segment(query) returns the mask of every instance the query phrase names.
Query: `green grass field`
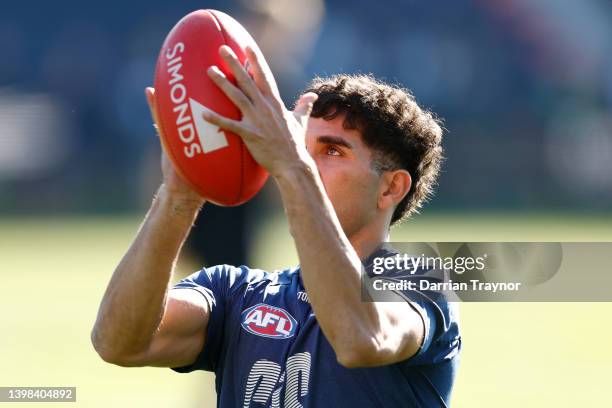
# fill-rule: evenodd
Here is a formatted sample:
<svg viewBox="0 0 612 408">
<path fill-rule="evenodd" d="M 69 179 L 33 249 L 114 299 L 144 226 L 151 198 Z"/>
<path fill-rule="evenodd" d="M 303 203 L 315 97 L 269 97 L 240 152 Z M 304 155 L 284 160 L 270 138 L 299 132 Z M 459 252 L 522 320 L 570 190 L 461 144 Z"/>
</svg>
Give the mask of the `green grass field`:
<svg viewBox="0 0 612 408">
<path fill-rule="evenodd" d="M 140 221 L 139 217 L 121 218 L 44 218 L 0 219 L 0 275 L 2 279 L 0 294 L 0 386 L 77 386 L 77 402 L 52 405 L 74 407 L 195 407 L 214 406 L 213 376 L 207 373 L 177 374 L 168 369 L 148 368 L 120 368 L 103 363 L 90 345 L 89 335 L 102 294 L 113 270 L 135 233 Z M 612 354 L 608 349 L 612 341 L 612 303 L 463 303 L 461 307 L 463 354 L 453 399 L 455 407 L 541 407 L 602 406 L 608 398 Z M 581 217 L 564 214 L 548 215 L 421 215 L 392 233 L 393 240 L 435 241 L 612 241 L 612 217 Z M 253 266 L 272 269 L 295 263 L 297 258 L 284 220 L 281 216 L 267 221 L 254 239 Z M 179 266 L 178 276 L 186 274 L 195 267 L 184 260 Z M 41 406 L 24 402 L 20 407 Z"/>
</svg>

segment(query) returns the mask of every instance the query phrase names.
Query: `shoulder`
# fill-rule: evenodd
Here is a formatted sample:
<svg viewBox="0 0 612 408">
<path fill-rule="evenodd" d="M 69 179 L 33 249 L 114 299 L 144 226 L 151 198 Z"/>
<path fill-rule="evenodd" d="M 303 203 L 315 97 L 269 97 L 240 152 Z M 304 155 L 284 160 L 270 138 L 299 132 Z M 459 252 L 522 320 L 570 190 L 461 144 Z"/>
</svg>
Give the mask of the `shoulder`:
<svg viewBox="0 0 612 408">
<path fill-rule="evenodd" d="M 181 280 L 176 286 L 178 288 L 188 286 L 195 286 L 214 287 L 223 290 L 230 290 L 235 291 L 246 287 L 273 284 L 289 284 L 297 277 L 297 268 L 289 268 L 278 271 L 268 271 L 256 268 L 252 268 L 246 265 L 236 266 L 224 264 L 204 268 Z"/>
</svg>

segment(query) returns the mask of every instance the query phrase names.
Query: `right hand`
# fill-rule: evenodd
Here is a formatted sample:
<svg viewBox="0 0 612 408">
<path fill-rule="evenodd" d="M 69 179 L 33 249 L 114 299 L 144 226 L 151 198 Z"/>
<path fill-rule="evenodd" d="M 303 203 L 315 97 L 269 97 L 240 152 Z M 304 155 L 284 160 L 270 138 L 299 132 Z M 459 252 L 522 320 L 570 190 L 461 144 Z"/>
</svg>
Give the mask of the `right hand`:
<svg viewBox="0 0 612 408">
<path fill-rule="evenodd" d="M 162 148 L 161 166 L 163 177 L 163 185 L 169 194 L 175 197 L 198 203 L 202 205 L 206 200 L 193 190 L 182 178 L 175 169 L 166 152 L 166 148 L 163 142 L 164 138 L 160 137 L 160 141 Z M 152 87 L 147 87 L 145 90 L 147 101 L 158 133 L 161 137 L 162 130 L 159 124 L 159 116 L 157 111 L 157 107 L 155 95 L 155 89 Z"/>
</svg>

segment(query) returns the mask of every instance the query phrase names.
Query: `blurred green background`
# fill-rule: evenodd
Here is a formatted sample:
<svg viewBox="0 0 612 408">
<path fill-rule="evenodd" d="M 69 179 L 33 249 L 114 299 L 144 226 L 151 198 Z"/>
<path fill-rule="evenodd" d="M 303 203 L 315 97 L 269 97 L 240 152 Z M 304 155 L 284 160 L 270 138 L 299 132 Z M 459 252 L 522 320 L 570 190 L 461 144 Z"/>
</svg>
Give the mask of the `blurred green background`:
<svg viewBox="0 0 612 408">
<path fill-rule="evenodd" d="M 0 386 L 77 386 L 77 403 L 59 403 L 52 406 L 107 407 L 194 407 L 215 406 L 214 377 L 209 373 L 176 374 L 167 368 L 121 368 L 109 365 L 100 360 L 90 344 L 89 335 L 102 294 L 113 270 L 138 228 L 140 217 L 31 217 L 0 219 L 0 268 L 3 272 L 0 299 Z M 463 344 L 462 361 L 454 391 L 453 406 L 462 407 L 573 406 L 596 407 L 609 398 L 609 369 L 612 364 L 612 354 L 606 350 L 612 342 L 611 303 L 461 303 L 461 317 Z M 456 214 L 434 213 L 416 217 L 393 231 L 392 240 L 444 241 L 520 240 L 609 241 L 612 229 L 612 216 L 579 216 L 564 214 Z M 296 258 L 284 217 L 274 216 L 264 220 L 254 240 L 252 266 L 273 269 L 296 263 Z M 198 268 L 192 261 L 182 256 L 175 279 Z M 23 407 L 40 405 L 23 402 Z"/>
</svg>

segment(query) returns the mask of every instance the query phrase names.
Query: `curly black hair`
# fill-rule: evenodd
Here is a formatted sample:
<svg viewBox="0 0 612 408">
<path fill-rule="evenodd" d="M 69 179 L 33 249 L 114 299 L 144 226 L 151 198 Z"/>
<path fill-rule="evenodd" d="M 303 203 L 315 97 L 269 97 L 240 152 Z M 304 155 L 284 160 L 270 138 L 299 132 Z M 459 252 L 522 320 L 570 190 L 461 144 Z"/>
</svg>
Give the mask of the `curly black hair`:
<svg viewBox="0 0 612 408">
<path fill-rule="evenodd" d="M 339 116 L 344 116 L 344 129 L 355 129 L 360 131 L 365 145 L 373 151 L 372 167 L 379 172 L 401 169 L 407 170 L 412 177 L 412 184 L 408 193 L 395 209 L 391 221 L 392 225 L 416 212 L 432 194 L 443 158 L 441 121 L 433 113 L 419 107 L 414 97 L 409 91 L 380 81 L 369 75 L 353 75 L 341 74 L 326 78 L 315 78 L 308 86 L 305 92 L 314 92 L 319 96 L 313 107 L 312 117 L 331 120 Z"/>
</svg>

